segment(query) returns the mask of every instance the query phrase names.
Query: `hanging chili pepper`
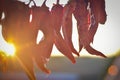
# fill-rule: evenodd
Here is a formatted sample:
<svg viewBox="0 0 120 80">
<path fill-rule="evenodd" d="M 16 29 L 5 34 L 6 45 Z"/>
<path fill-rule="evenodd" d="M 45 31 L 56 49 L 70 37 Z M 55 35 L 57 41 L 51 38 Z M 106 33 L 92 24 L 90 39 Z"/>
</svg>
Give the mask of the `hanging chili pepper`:
<svg viewBox="0 0 120 80">
<path fill-rule="evenodd" d="M 73 13 L 76 20 L 77 20 L 77 25 L 78 33 L 79 37 L 78 35 L 79 41 L 79 53 L 82 48 L 84 44 L 84 46 L 88 44 L 89 44 L 88 38 L 86 37 L 90 37 L 88 35 L 88 30 L 89 26 L 88 19 L 89 11 L 87 9 L 87 4 L 83 1 L 85 0 L 76 0 L 76 7 Z"/>
<path fill-rule="evenodd" d="M 90 54 L 100 56 L 106 58 L 106 56 L 101 52 L 96 50 L 89 45 L 88 44 L 85 48 Z"/>
<path fill-rule="evenodd" d="M 78 32 L 79 38 L 79 50 L 81 50 L 83 46 L 90 54 L 98 55 L 99 56 L 106 57 L 104 54 L 94 49 L 90 46 L 91 41 L 91 37 L 89 33 L 89 29 L 90 25 L 89 20 L 88 22 L 90 15 L 89 17 L 90 14 L 87 8 L 88 4 L 85 4 L 87 3 L 83 0 L 76 0 L 77 3 L 76 8 L 74 12 L 74 15 L 77 21 Z"/>
<path fill-rule="evenodd" d="M 61 35 L 57 32 L 55 32 L 55 44 L 58 50 L 72 61 L 72 63 L 75 63 L 76 62 L 74 56 L 73 57 L 71 50 L 67 47 L 69 47 L 65 42 Z"/>
<path fill-rule="evenodd" d="M 105 0 L 99 0 L 97 1 L 93 0 L 89 0 L 91 13 L 91 26 L 89 32 L 90 30 L 91 42 L 93 42 L 93 39 L 98 27 L 99 22 L 101 24 L 105 24 L 107 18 L 106 15 L 107 15 L 105 9 Z"/>
<path fill-rule="evenodd" d="M 52 8 L 50 13 L 48 6 L 47 8 L 46 3 L 47 0 L 44 1 L 41 7 L 38 7 L 34 1 L 34 0 L 30 0 L 30 1 L 27 5 L 24 3 L 19 1 L 11 0 L 0 0 L 0 24 L 2 24 L 2 33 L 5 40 L 8 41 L 10 40 L 16 44 L 18 49 L 16 53 L 16 56 L 24 70 L 27 74 L 30 80 L 35 80 L 35 76 L 33 68 L 34 68 L 33 64 L 34 62 L 32 61 L 35 61 L 38 67 L 39 68 L 43 71 L 49 74 L 51 70 L 47 69 L 46 64 L 48 61 L 52 52 L 53 44 L 55 44 L 57 48 L 61 53 L 67 57 L 74 63 L 76 62 L 74 57 L 72 53 L 73 53 L 79 56 L 79 54 L 74 47 L 72 41 L 72 14 L 73 12 L 75 18 L 77 21 L 77 26 L 79 38 L 79 53 L 83 47 L 84 48 L 91 54 L 106 57 L 104 54 L 96 50 L 90 46 L 90 43 L 93 42 L 94 36 L 97 30 L 98 26 L 99 23 L 103 25 L 106 21 L 105 2 L 104 0 L 96 0 L 98 1 L 92 0 L 72 0 L 67 3 L 64 8 L 63 6 L 59 4 L 59 0 L 57 0 L 57 2 Z M 43 39 L 38 43 L 40 44 L 36 44 L 36 37 L 37 39 L 38 30 L 42 31 L 44 35 Z M 33 1 L 34 5 L 31 9 L 28 7 L 31 2 L 32 1 Z M 64 39 L 62 36 L 60 32 L 61 27 L 62 26 L 63 33 Z M 5 15 L 5 18 L 1 20 L 3 11 Z M 32 15 L 32 18 L 30 22 L 30 19 L 30 15 Z M 88 5 L 90 5 L 89 10 L 87 9 Z"/>
<path fill-rule="evenodd" d="M 97 20 L 100 24 L 104 24 L 106 22 L 107 16 L 106 18 L 107 15 L 105 9 L 105 0 L 96 0 L 98 1 L 94 0 L 87 0 L 90 2 L 90 6 L 92 15 L 94 15 L 96 22 Z"/>
<path fill-rule="evenodd" d="M 57 48 L 60 52 L 66 56 L 74 63 L 75 63 L 75 61 L 74 56 L 73 56 L 71 51 L 68 45 L 63 38 L 60 32 L 60 29 L 62 25 L 63 13 L 63 9 L 62 5 L 59 4 L 59 0 L 57 0 L 57 4 L 54 4 L 54 5 L 51 10 L 51 14 L 52 20 L 51 20 L 53 24 L 54 31 L 55 37 L 55 44 Z"/>
<path fill-rule="evenodd" d="M 5 40 L 8 41 L 9 39 L 13 39 L 11 40 L 18 42 L 23 39 L 19 39 L 23 36 L 23 33 L 25 36 L 24 32 L 25 30 L 28 31 L 26 30 L 30 29 L 28 28 L 24 30 L 23 29 L 27 27 L 25 26 L 29 24 L 29 13 L 30 15 L 29 11 L 29 7 L 26 6 L 23 2 L 15 1 L 5 0 L 4 3 L 4 11 L 5 17 L 3 21 L 2 22 L 2 34 Z M 24 40 L 25 42 L 25 39 Z"/>
<path fill-rule="evenodd" d="M 63 13 L 63 6 L 59 4 L 59 0 L 57 0 L 57 4 L 54 4 L 51 10 L 51 13 L 52 21 L 55 31 L 60 32 L 61 27 L 62 23 Z"/>
<path fill-rule="evenodd" d="M 19 1 L 9 0 L 4 0 L 4 11 L 5 17 L 2 23 L 2 34 L 5 40 L 8 41 L 10 40 L 12 42 L 16 45 L 17 45 L 17 47 L 16 56 L 23 68 L 27 74 L 30 78 L 30 79 L 35 80 L 35 78 L 33 70 L 33 63 L 32 56 L 31 52 L 32 52 L 29 47 L 34 46 L 30 44 L 32 43 L 30 42 L 34 41 L 33 36 L 31 36 L 32 32 L 31 30 L 33 30 L 27 26 L 29 26 L 29 20 L 30 10 L 28 6 L 24 3 Z"/>
<path fill-rule="evenodd" d="M 76 3 L 74 2 L 76 1 L 70 1 L 64 6 L 63 11 L 63 18 L 62 29 L 64 38 L 66 42 L 70 48 L 72 52 L 78 56 L 79 56 L 79 54 L 74 47 L 72 41 L 72 24 L 73 26 L 72 21 L 72 14 L 75 8 Z"/>
<path fill-rule="evenodd" d="M 47 66 L 45 66 L 49 59 L 51 54 L 54 41 L 52 37 L 53 37 L 53 31 L 52 26 L 51 28 L 48 26 L 51 26 L 50 19 L 51 20 L 49 8 L 47 7 L 45 3 L 46 3 L 46 0 L 45 0 L 42 5 L 41 7 L 33 6 L 33 14 L 32 12 L 33 18 L 31 23 L 33 28 L 35 27 L 37 33 L 38 30 L 41 30 L 42 31 L 44 35 L 43 39 L 38 43 L 40 44 L 36 44 L 36 47 L 34 51 L 35 52 L 34 57 L 35 61 L 40 69 L 45 72 L 47 73 L 51 73 L 50 72 L 46 67 Z"/>
</svg>

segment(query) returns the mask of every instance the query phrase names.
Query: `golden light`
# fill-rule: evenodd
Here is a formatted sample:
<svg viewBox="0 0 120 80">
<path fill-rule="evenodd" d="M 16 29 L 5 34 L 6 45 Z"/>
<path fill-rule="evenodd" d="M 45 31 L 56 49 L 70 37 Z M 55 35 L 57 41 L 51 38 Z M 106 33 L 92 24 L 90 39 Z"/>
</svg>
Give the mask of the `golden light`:
<svg viewBox="0 0 120 80">
<path fill-rule="evenodd" d="M 4 43 L 2 48 L 1 51 L 4 52 L 5 55 L 8 56 L 14 56 L 16 51 L 16 49 L 13 43 Z"/>
<path fill-rule="evenodd" d="M 0 24 L 0 51 L 5 52 L 3 53 L 7 56 L 14 56 L 16 51 L 15 45 L 12 43 L 5 41 L 3 37 L 1 31 L 2 33 L 2 26 Z"/>
<path fill-rule="evenodd" d="M 8 56 L 14 56 L 16 51 L 14 44 L 10 43 L 7 43 L 7 45 L 8 49 L 5 49 L 5 54 Z"/>
</svg>

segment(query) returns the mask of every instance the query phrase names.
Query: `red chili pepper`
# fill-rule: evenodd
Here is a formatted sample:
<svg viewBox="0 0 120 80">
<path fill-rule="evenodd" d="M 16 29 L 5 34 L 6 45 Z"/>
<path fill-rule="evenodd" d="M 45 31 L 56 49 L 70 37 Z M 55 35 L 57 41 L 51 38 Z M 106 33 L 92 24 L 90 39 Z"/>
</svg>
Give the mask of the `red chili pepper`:
<svg viewBox="0 0 120 80">
<path fill-rule="evenodd" d="M 68 45 L 63 38 L 60 32 L 60 29 L 62 25 L 63 13 L 63 9 L 62 5 L 59 4 L 59 0 L 57 0 L 57 4 L 54 4 L 54 5 L 51 10 L 51 14 L 52 20 L 51 20 L 53 24 L 55 39 L 55 44 L 58 50 L 67 57 L 74 63 L 75 63 L 75 60 L 73 55 L 72 54 L 71 50 L 70 50 Z"/>
<path fill-rule="evenodd" d="M 46 68 L 46 64 L 42 63 L 44 62 L 37 61 L 39 62 L 36 61 L 38 67 L 44 72 L 48 74 L 52 73 L 51 72 L 50 70 Z"/>
<path fill-rule="evenodd" d="M 38 58 L 36 56 L 35 60 L 38 67 L 44 72 L 48 74 L 50 74 L 50 70 L 46 68 L 47 59 L 44 57 L 43 58 L 41 54 L 39 57 L 39 54 L 37 54 Z"/>
<path fill-rule="evenodd" d="M 77 25 L 79 38 L 79 50 L 81 50 L 83 46 L 90 54 L 92 54 L 97 55 L 102 57 L 106 57 L 104 54 L 96 50 L 90 46 L 90 44 L 93 40 L 95 33 L 97 29 L 98 25 L 97 24 L 93 27 L 89 25 L 92 24 L 90 25 L 94 24 L 90 22 L 89 24 L 89 20 L 91 16 L 90 13 L 87 8 L 88 4 L 85 4 L 87 3 L 83 0 L 76 0 L 77 3 L 76 8 L 74 12 L 74 15 L 77 21 Z"/>
<path fill-rule="evenodd" d="M 78 56 L 79 56 L 79 54 L 74 47 L 72 41 L 72 24 L 73 26 L 72 21 L 72 14 L 75 8 L 75 4 L 77 4 L 73 1 L 69 2 L 67 2 L 69 3 L 65 5 L 63 11 L 63 19 L 62 28 L 64 39 L 70 48 L 72 52 Z"/>
<path fill-rule="evenodd" d="M 96 50 L 89 45 L 85 47 L 85 48 L 90 54 L 100 56 L 106 58 L 106 56 L 102 53 Z"/>
<path fill-rule="evenodd" d="M 69 47 L 64 40 L 61 35 L 57 32 L 55 32 L 55 44 L 58 50 L 72 61 L 72 63 L 75 63 L 76 62 L 74 56 L 72 54 L 71 49 L 70 51 Z"/>
<path fill-rule="evenodd" d="M 94 0 L 89 0 L 91 7 L 92 14 L 95 16 L 96 22 L 97 20 L 100 24 L 104 24 L 106 22 L 107 16 L 106 18 L 107 15 L 105 9 L 105 0 L 96 0 L 98 1 Z"/>
<path fill-rule="evenodd" d="M 2 23 L 2 29 L 3 27 L 2 31 L 3 29 L 2 33 L 5 40 L 7 41 L 12 38 L 13 40 L 18 42 L 17 40 L 23 40 L 21 39 L 20 39 L 23 35 L 25 30 L 22 30 L 27 27 L 25 26 L 29 24 L 29 13 L 30 15 L 29 11 L 29 7 L 25 5 L 25 3 L 19 1 L 15 1 L 7 0 L 7 1 L 5 0 L 4 3 L 4 11 L 5 17 L 3 22 Z M 23 32 L 23 33 L 20 32 L 24 31 Z M 18 39 L 16 40 L 14 39 Z M 10 5 L 12 6 L 9 6 Z"/>
<path fill-rule="evenodd" d="M 32 56 L 31 54 L 32 50 L 28 48 L 28 46 L 26 46 L 24 45 L 27 44 L 29 45 L 29 47 L 31 47 L 33 46 L 28 43 L 33 41 L 34 41 L 34 37 L 33 34 L 32 29 L 27 26 L 31 26 L 29 24 L 29 20 L 30 10 L 28 6 L 24 3 L 19 1 L 8 0 L 4 0 L 4 11 L 5 17 L 3 22 L 2 23 L 2 33 L 5 40 L 7 41 L 11 40 L 16 46 L 17 44 L 17 47 L 16 56 L 22 65 L 23 68 L 29 77 L 30 79 L 35 80 L 35 76 L 33 70 L 33 63 Z M 22 45 L 22 49 L 21 47 Z M 23 47 L 24 46 L 24 49 Z"/>
<path fill-rule="evenodd" d="M 77 51 L 75 49 L 72 42 L 72 13 L 74 14 L 76 21 L 77 19 L 77 24 L 79 39 L 79 50 L 80 52 L 83 47 L 91 54 L 101 56 L 106 58 L 106 56 L 102 53 L 96 50 L 90 46 L 90 43 L 93 42 L 93 39 L 98 27 L 98 24 L 104 24 L 106 20 L 105 4 L 105 0 L 90 0 L 85 2 L 85 0 L 75 0 L 76 7 L 73 2 L 69 3 L 63 8 L 63 6 L 59 4 L 59 0 L 57 0 L 57 4 L 55 4 L 52 8 L 50 13 L 48 6 L 47 8 L 46 4 L 46 0 L 43 3 L 41 7 L 36 6 L 35 2 L 32 0 L 29 2 L 33 1 L 34 5 L 31 9 L 25 3 L 19 1 L 9 0 L 0 0 L 0 21 L 1 21 L 2 13 L 3 11 L 5 15 L 5 17 L 2 21 L 2 33 L 5 40 L 8 41 L 9 39 L 16 44 L 19 49 L 16 53 L 16 56 L 30 79 L 35 80 L 33 61 L 33 58 L 39 68 L 43 71 L 50 74 L 50 70 L 46 68 L 46 64 L 51 54 L 53 46 L 53 44 L 55 44 L 57 48 L 61 53 L 67 57 L 74 63 L 76 62 L 72 52 L 78 55 L 79 55 Z M 38 29 L 42 31 L 44 35 L 44 39 L 39 42 L 41 43 L 37 44 L 36 43 L 36 39 L 38 31 Z M 90 3 L 91 15 L 90 13 L 87 9 L 88 5 L 88 1 Z M 64 40 L 60 32 L 61 26 L 63 30 Z M 33 17 L 31 22 L 29 21 L 30 13 Z M 1 3 L 3 8 L 5 9 L 1 8 Z M 75 6 L 75 11 L 74 9 L 74 5 Z"/>
<path fill-rule="evenodd" d="M 32 28 L 35 28 L 37 31 L 39 29 L 43 31 L 44 30 L 45 30 L 45 28 L 43 27 L 45 23 L 45 21 L 48 19 L 46 19 L 48 15 L 49 18 L 50 13 L 49 9 L 45 4 L 46 0 L 45 0 L 42 5 L 41 7 L 37 6 L 33 6 L 32 9 L 32 14 L 33 18 L 32 19 L 31 25 L 35 27 Z M 48 27 L 48 26 L 47 25 L 47 27 Z M 44 31 L 44 32 L 45 32 L 45 31 Z"/>
<path fill-rule="evenodd" d="M 42 5 L 41 7 L 34 6 L 33 9 L 33 20 L 31 21 L 34 21 L 30 23 L 34 25 L 31 25 L 34 27 L 32 28 L 37 27 L 36 30 L 38 31 L 39 28 L 43 33 L 44 35 L 44 39 L 40 41 L 40 42 L 37 46 L 36 44 L 36 49 L 34 50 L 35 52 L 34 57 L 37 64 L 39 68 L 43 71 L 47 73 L 51 73 L 50 72 L 45 66 L 47 61 L 50 57 L 51 54 L 54 41 L 53 36 L 54 38 L 53 33 L 53 28 L 51 27 L 52 28 L 48 27 L 53 25 L 51 25 L 50 21 L 51 19 L 49 8 L 46 6 L 45 2 L 47 1 L 45 0 Z M 49 19 L 46 19 L 47 18 Z"/>
<path fill-rule="evenodd" d="M 44 39 L 40 41 L 40 43 L 37 45 L 37 50 L 36 51 L 37 51 L 36 57 L 38 57 L 39 58 L 40 56 L 46 59 L 49 59 L 52 51 L 52 48 L 53 48 L 53 43 L 54 43 L 54 40 L 53 37 L 50 36 L 49 34 L 48 37 L 46 35 Z M 39 56 L 39 57 L 38 56 Z"/>
<path fill-rule="evenodd" d="M 55 30 L 55 31 L 60 32 L 60 30 L 62 23 L 63 13 L 63 9 L 62 5 L 59 4 L 59 0 L 57 0 L 57 4 L 54 4 L 51 10 L 51 15 L 53 26 Z"/>
<path fill-rule="evenodd" d="M 87 5 L 84 0 L 76 0 L 76 7 L 74 12 L 73 13 L 75 17 L 76 21 L 77 19 L 77 25 L 78 33 L 79 37 L 78 35 L 79 39 L 79 52 L 83 47 L 84 46 L 85 46 L 89 44 L 88 36 L 89 37 L 88 31 L 89 27 L 88 19 L 89 11 L 87 9 Z"/>
<path fill-rule="evenodd" d="M 94 0 L 89 0 L 90 4 L 91 16 L 91 23 L 90 30 L 89 30 L 91 38 L 91 42 L 93 42 L 93 39 L 98 27 L 99 22 L 101 24 L 105 24 L 107 18 L 106 15 L 107 15 L 105 9 L 105 0 L 96 0 L 98 1 Z"/>
</svg>

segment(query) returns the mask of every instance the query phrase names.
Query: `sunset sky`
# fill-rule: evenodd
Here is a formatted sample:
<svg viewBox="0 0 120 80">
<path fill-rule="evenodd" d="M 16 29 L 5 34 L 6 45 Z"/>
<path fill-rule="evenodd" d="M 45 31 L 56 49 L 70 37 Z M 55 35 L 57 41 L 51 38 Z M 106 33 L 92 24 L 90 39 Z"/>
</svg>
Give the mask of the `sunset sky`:
<svg viewBox="0 0 120 80">
<path fill-rule="evenodd" d="M 120 6 L 120 0 L 106 0 L 106 8 L 107 16 L 107 20 L 105 24 L 106 25 L 99 25 L 99 27 L 94 39 L 94 41 L 92 45 L 94 48 L 102 52 L 106 55 L 110 55 L 115 52 L 119 50 L 120 50 L 120 23 L 119 25 L 120 21 L 120 8 L 119 10 Z M 73 18 L 73 29 L 74 27 L 73 32 L 73 42 L 76 49 L 78 50 L 77 34 L 76 27 L 76 22 Z M 4 46 L 3 40 L 4 41 L 1 34 L 1 25 L 0 27 L 0 48 L 1 50 L 3 45 Z M 52 3 L 56 3 L 56 0 L 47 0 L 47 7 L 48 5 L 51 9 L 51 6 L 54 4 Z M 80 54 L 82 55 L 80 56 L 89 56 L 89 54 L 83 49 Z M 52 52 L 53 54 L 54 52 L 54 55 L 58 54 L 62 54 L 55 48 L 55 45 Z M 37 4 L 37 5 L 41 5 L 44 0 L 35 0 Z M 64 5 L 67 1 L 68 0 L 60 0 L 60 3 Z M 28 2 L 28 0 L 24 0 L 22 1 Z"/>
</svg>

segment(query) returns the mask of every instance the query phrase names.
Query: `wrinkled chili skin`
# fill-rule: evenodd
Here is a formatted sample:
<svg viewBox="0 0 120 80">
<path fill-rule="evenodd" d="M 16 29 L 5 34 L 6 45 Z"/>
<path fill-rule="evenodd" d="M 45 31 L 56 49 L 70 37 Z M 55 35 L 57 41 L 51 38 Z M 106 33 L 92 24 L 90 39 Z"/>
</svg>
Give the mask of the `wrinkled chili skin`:
<svg viewBox="0 0 120 80">
<path fill-rule="evenodd" d="M 87 6 L 85 2 L 83 1 L 85 0 L 76 0 L 76 7 L 73 13 L 75 18 L 77 22 L 78 35 L 80 36 L 78 36 L 79 42 L 79 51 L 83 48 L 81 47 L 88 45 L 90 43 L 89 40 L 89 35 L 88 30 L 89 26 L 88 19 L 89 11 L 87 10 Z"/>
<path fill-rule="evenodd" d="M 99 25 L 98 26 L 99 22 L 101 24 L 105 24 L 105 23 L 107 19 L 107 14 L 105 8 L 105 0 L 96 0 L 98 1 L 94 0 L 88 0 L 89 3 L 90 1 L 91 15 L 92 15 L 91 19 L 95 19 L 93 20 L 93 24 L 92 22 L 91 24 L 90 30 L 91 42 L 93 42 L 94 36 L 95 35 Z"/>
<path fill-rule="evenodd" d="M 42 31 L 44 35 L 43 38 L 39 43 L 40 44 L 37 44 L 35 49 L 34 51 L 34 55 L 35 63 L 36 61 L 38 67 L 44 72 L 49 74 L 50 72 L 50 70 L 46 68 L 46 63 L 47 63 L 49 59 L 51 54 L 54 41 L 53 38 L 54 38 L 53 33 L 53 28 L 51 26 L 51 22 L 50 24 L 51 18 L 49 8 L 47 7 L 45 3 L 46 3 L 46 0 L 45 0 L 42 5 L 41 7 L 35 6 L 34 5 L 32 10 L 33 10 L 32 16 L 33 14 L 33 19 L 31 23 L 34 28 L 35 26 L 35 31 L 36 29 L 38 33 L 38 30 L 41 30 Z M 46 19 L 47 18 L 49 19 Z"/>
<path fill-rule="evenodd" d="M 73 27 L 72 18 L 72 14 L 75 9 L 76 3 L 75 1 L 70 1 L 64 6 L 63 11 L 63 15 L 62 26 L 62 30 L 64 38 L 64 39 L 69 46 L 69 47 L 73 53 L 77 55 L 78 57 L 79 55 L 79 54 L 75 48 L 74 48 L 72 40 L 72 31 Z"/>
<path fill-rule="evenodd" d="M 98 24 L 93 25 L 96 27 L 90 26 L 94 24 L 90 23 L 89 24 L 89 20 L 91 16 L 91 15 L 88 9 L 87 10 L 88 4 L 83 0 L 76 0 L 76 2 L 77 2 L 75 11 L 73 13 L 75 17 L 75 18 L 77 21 L 77 26 L 79 38 L 79 50 L 80 52 L 83 47 L 89 52 L 89 53 L 93 55 L 97 55 L 103 57 L 107 58 L 106 57 L 103 53 L 102 53 L 96 50 L 90 46 L 90 44 L 93 40 L 94 36 L 98 26 Z"/>
</svg>

